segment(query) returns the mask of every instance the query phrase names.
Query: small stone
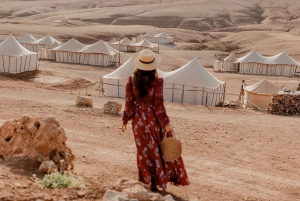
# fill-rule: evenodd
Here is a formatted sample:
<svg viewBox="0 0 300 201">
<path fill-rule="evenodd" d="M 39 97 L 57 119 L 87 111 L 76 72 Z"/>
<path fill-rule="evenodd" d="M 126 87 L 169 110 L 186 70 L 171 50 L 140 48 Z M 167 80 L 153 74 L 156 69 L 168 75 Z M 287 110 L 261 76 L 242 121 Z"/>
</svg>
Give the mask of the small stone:
<svg viewBox="0 0 300 201">
<path fill-rule="evenodd" d="M 86 194 L 87 192 L 85 190 L 81 190 L 77 192 L 77 195 L 79 198 L 83 198 Z"/>
<path fill-rule="evenodd" d="M 58 170 L 57 166 L 52 162 L 54 161 L 45 161 L 40 165 L 39 170 L 41 172 L 46 173 L 50 173 L 57 172 Z"/>
<path fill-rule="evenodd" d="M 50 195 L 46 194 L 44 197 L 44 201 L 52 201 L 53 199 Z"/>
</svg>

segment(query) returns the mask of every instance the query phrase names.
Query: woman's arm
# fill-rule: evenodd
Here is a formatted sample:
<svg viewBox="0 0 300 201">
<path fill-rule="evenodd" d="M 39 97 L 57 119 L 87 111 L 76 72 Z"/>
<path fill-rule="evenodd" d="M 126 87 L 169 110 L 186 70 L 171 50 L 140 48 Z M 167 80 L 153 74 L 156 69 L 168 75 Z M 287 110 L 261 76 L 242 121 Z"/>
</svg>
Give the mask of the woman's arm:
<svg viewBox="0 0 300 201">
<path fill-rule="evenodd" d="M 168 116 L 167 116 L 164 104 L 163 93 L 163 79 L 161 78 L 159 78 L 155 87 L 154 92 L 154 108 L 155 116 L 160 126 L 164 128 L 167 126 L 167 127 L 171 126 L 169 125 L 170 121 Z"/>
<path fill-rule="evenodd" d="M 134 108 L 135 110 L 134 101 L 135 100 L 134 97 L 133 92 L 132 79 L 130 76 L 126 85 L 125 102 L 125 108 L 123 114 L 123 125 L 126 125 L 128 121 L 132 119 L 134 115 Z"/>
</svg>

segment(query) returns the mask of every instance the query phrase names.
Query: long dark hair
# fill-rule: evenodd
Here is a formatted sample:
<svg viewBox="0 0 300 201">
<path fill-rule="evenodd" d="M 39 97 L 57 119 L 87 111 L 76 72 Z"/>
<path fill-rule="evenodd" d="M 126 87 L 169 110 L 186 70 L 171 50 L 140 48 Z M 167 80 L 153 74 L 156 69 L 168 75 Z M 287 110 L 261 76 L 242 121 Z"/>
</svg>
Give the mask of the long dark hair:
<svg viewBox="0 0 300 201">
<path fill-rule="evenodd" d="M 157 76 L 157 74 L 156 69 L 150 71 L 146 71 L 138 69 L 136 69 L 133 74 L 133 84 L 136 89 L 138 92 L 140 98 L 141 98 L 145 97 L 148 93 L 148 89 L 151 88 L 153 82 Z"/>
</svg>

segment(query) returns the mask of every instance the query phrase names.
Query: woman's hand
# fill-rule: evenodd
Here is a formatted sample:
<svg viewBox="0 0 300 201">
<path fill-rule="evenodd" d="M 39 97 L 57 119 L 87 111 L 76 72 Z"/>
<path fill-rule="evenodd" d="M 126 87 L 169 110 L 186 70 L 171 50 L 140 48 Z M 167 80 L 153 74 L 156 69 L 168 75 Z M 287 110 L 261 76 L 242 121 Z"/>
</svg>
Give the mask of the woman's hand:
<svg viewBox="0 0 300 201">
<path fill-rule="evenodd" d="M 127 124 L 123 124 L 121 128 L 122 132 L 126 132 L 125 131 L 127 128 Z"/>
<path fill-rule="evenodd" d="M 164 129 L 165 129 L 165 133 L 167 133 L 173 131 L 173 129 L 171 125 L 170 124 L 170 123 L 166 125 Z"/>
</svg>

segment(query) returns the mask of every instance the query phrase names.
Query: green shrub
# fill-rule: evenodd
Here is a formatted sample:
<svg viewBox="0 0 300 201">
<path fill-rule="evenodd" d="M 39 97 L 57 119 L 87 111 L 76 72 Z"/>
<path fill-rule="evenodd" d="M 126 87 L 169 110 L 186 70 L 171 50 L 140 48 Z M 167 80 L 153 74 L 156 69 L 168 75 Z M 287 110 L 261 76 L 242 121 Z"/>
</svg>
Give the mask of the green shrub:
<svg viewBox="0 0 300 201">
<path fill-rule="evenodd" d="M 78 178 L 75 177 L 75 175 L 69 172 L 64 172 L 66 173 L 62 174 L 58 172 L 55 172 L 51 174 L 46 174 L 42 180 L 40 181 L 38 181 L 41 187 L 44 188 L 65 188 L 80 187 L 84 184 L 83 183 L 82 179 Z M 36 180 L 37 182 L 37 179 Z"/>
</svg>

